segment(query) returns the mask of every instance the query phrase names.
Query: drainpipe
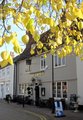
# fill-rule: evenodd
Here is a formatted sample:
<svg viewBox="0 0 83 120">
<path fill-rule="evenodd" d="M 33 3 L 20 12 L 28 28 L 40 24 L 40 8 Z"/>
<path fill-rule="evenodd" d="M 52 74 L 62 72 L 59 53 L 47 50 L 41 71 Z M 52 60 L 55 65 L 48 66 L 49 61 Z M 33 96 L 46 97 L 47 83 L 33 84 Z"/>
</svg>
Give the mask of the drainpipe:
<svg viewBox="0 0 83 120">
<path fill-rule="evenodd" d="M 54 104 L 54 55 L 52 55 L 52 113 L 56 112 L 55 111 Z"/>
</svg>

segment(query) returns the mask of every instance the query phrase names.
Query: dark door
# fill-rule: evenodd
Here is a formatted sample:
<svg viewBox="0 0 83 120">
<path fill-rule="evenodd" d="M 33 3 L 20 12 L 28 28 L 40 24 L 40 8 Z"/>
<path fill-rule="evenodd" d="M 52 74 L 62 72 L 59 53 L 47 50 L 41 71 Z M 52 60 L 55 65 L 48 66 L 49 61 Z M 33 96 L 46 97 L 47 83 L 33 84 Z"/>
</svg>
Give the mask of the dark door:
<svg viewBox="0 0 83 120">
<path fill-rule="evenodd" d="M 38 106 L 39 106 L 39 86 L 35 86 L 35 105 Z"/>
</svg>

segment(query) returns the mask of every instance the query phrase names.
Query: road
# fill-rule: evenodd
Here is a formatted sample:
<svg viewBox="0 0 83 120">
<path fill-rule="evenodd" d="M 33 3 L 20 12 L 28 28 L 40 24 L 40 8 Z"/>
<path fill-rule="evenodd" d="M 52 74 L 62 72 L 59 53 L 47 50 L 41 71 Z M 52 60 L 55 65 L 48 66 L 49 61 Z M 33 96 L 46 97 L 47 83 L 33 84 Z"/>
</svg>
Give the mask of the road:
<svg viewBox="0 0 83 120">
<path fill-rule="evenodd" d="M 26 105 L 25 106 L 23 109 L 22 105 L 19 105 L 15 103 L 11 103 L 9 104 L 5 102 L 1 101 L 0 102 L 0 120 L 82 120 L 83 118 L 83 111 L 80 111 L 76 113 L 72 110 L 66 110 L 64 111 L 65 117 L 57 118 L 56 119 L 55 114 L 52 114 L 50 109 L 42 108 L 34 106 Z"/>
<path fill-rule="evenodd" d="M 21 107 L 13 106 L 13 105 L 2 102 L 0 102 L 0 120 L 47 120 L 44 116 L 30 111 L 26 110 Z"/>
</svg>

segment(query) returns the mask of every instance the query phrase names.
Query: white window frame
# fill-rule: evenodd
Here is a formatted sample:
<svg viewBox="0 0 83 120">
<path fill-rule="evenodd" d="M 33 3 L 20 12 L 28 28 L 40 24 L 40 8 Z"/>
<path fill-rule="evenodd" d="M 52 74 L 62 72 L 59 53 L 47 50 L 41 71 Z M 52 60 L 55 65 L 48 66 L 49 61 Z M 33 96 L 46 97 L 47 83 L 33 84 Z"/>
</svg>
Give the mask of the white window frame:
<svg viewBox="0 0 83 120">
<path fill-rule="evenodd" d="M 22 86 L 23 85 L 19 84 L 19 94 L 23 93 L 22 92 Z"/>
<path fill-rule="evenodd" d="M 65 66 L 66 66 L 66 57 L 60 58 L 57 56 L 59 55 L 55 55 L 54 56 L 54 68 Z M 61 64 L 59 66 L 59 59 L 61 60 Z M 58 61 L 55 62 L 55 56 L 56 56 L 56 60 Z M 63 65 L 63 58 L 65 60 Z M 58 65 L 55 66 L 55 63 Z"/>
<path fill-rule="evenodd" d="M 9 93 L 10 91 L 10 84 L 8 83 L 6 83 L 6 93 Z"/>
<path fill-rule="evenodd" d="M 41 55 L 40 58 L 40 70 L 45 70 L 46 66 L 46 58 L 43 57 L 45 56 Z M 43 66 L 41 66 L 41 61 L 43 61 Z M 44 60 L 45 62 L 45 67 L 44 64 Z"/>
<path fill-rule="evenodd" d="M 67 98 L 68 98 L 68 81 L 59 81 L 54 83 L 56 86 L 56 93 L 53 93 L 56 95 L 55 98 L 64 98 L 63 96 L 63 87 L 62 89 L 63 82 L 66 82 L 67 84 L 67 97 L 64 97 Z M 61 97 L 57 97 L 57 83 L 60 82 L 61 84 Z M 55 91 L 55 90 L 54 89 L 54 91 Z"/>
</svg>

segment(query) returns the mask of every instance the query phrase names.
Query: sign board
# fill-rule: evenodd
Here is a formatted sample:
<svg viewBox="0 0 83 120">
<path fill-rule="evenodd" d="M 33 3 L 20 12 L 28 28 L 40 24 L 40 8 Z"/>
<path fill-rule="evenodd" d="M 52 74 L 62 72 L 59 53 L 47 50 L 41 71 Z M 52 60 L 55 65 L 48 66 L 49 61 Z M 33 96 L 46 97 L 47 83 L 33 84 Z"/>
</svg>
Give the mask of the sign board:
<svg viewBox="0 0 83 120">
<path fill-rule="evenodd" d="M 55 116 L 58 117 L 63 117 L 64 115 L 62 103 L 62 102 L 58 100 L 54 102 L 55 108 Z"/>
</svg>

